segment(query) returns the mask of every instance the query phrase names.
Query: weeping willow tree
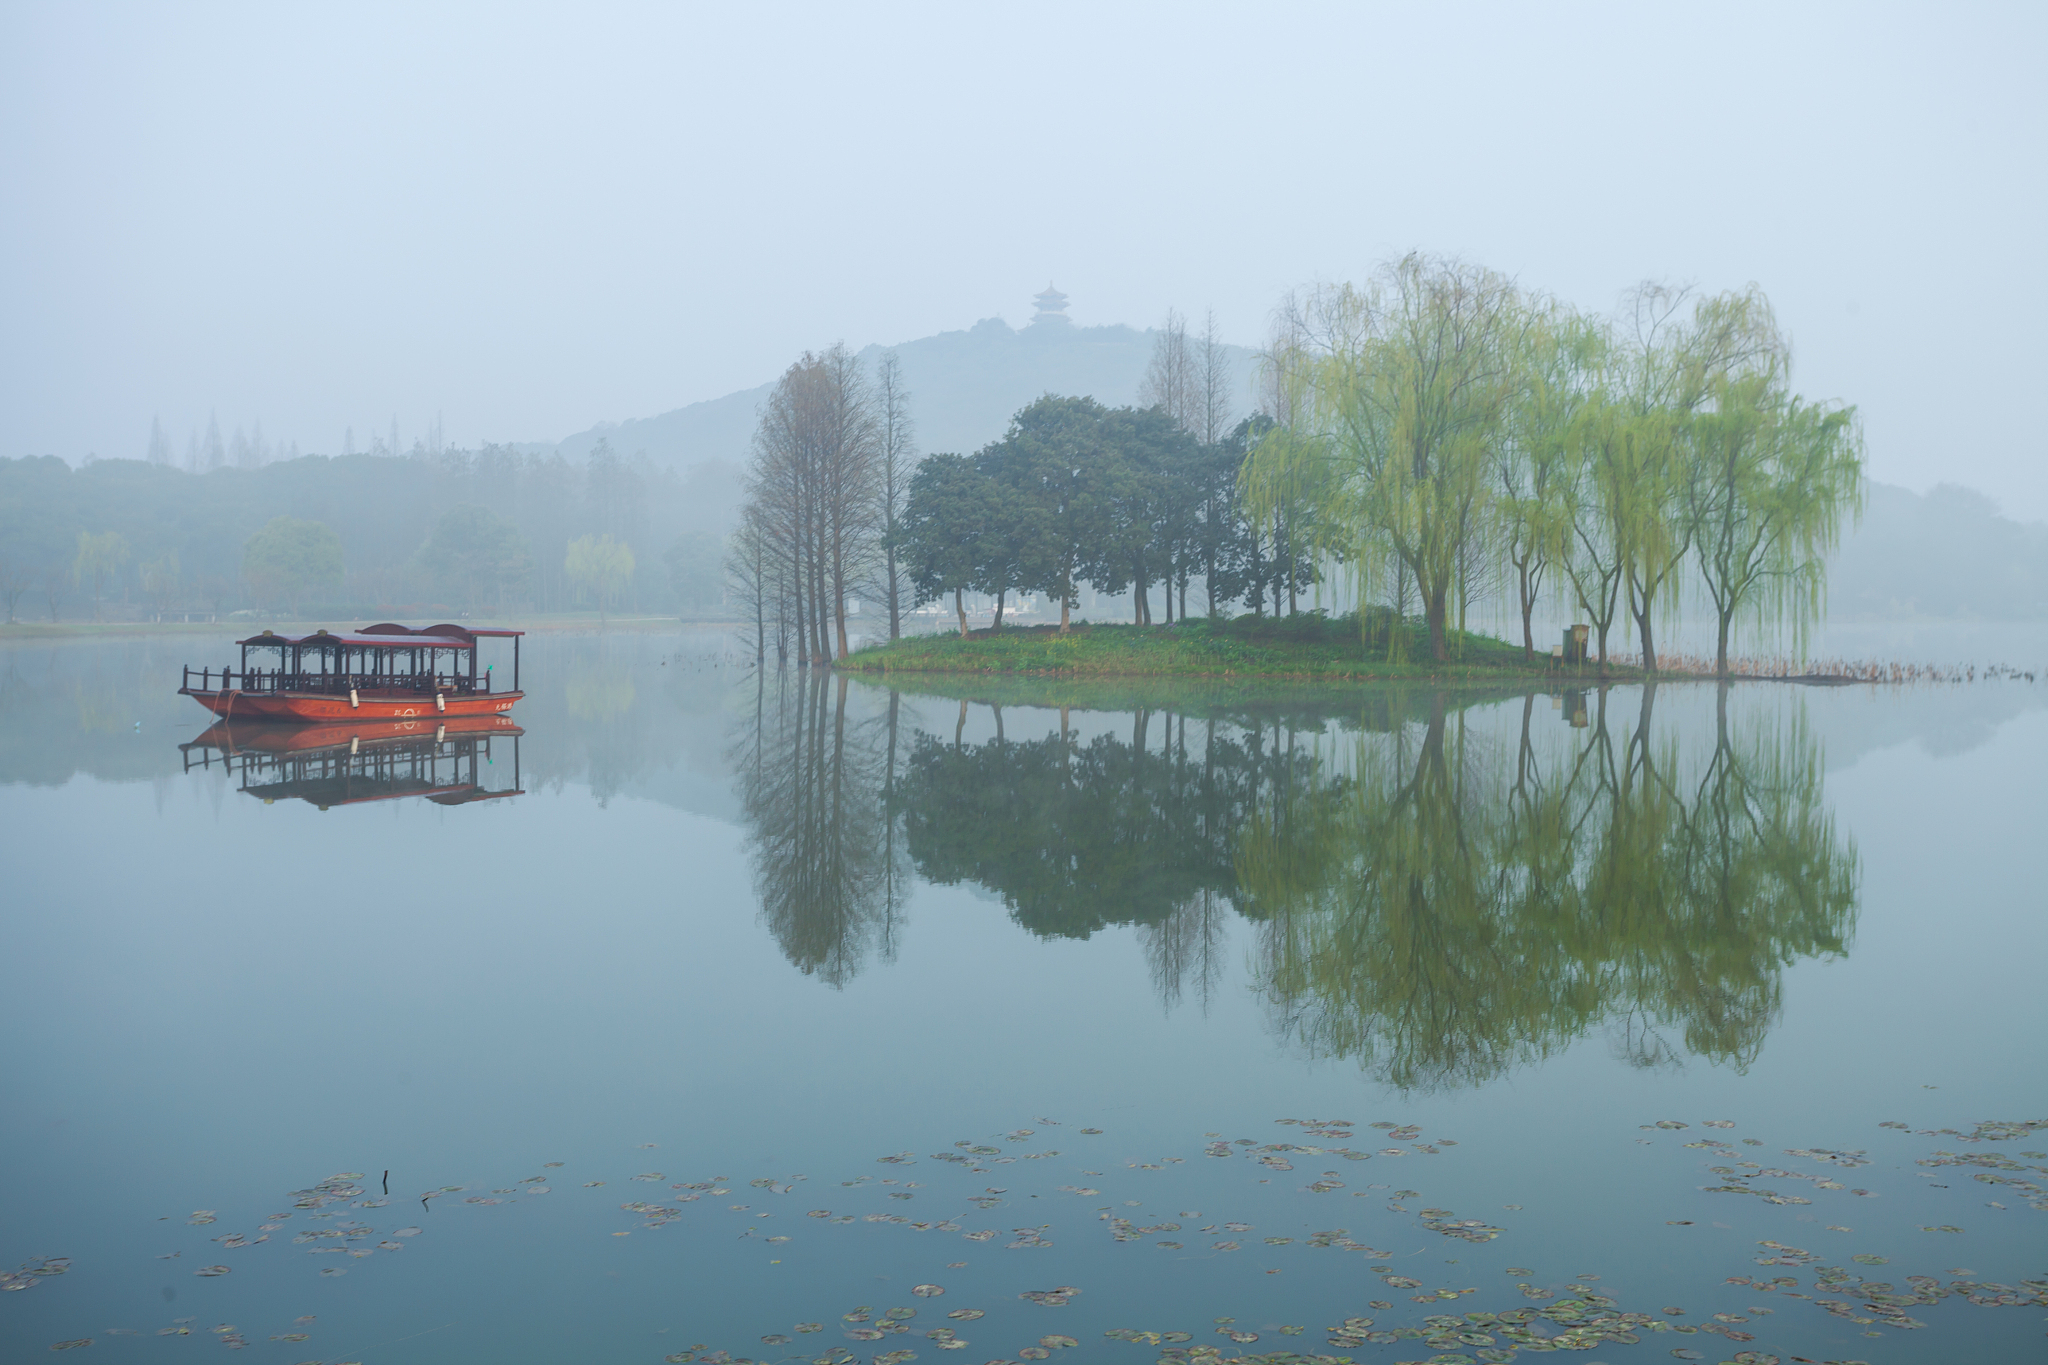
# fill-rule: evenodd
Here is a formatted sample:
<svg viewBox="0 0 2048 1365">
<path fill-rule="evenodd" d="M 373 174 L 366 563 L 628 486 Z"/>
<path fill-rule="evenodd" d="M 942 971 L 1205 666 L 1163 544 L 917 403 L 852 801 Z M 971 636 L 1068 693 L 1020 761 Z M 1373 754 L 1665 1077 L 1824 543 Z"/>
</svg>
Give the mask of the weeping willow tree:
<svg viewBox="0 0 2048 1365">
<path fill-rule="evenodd" d="M 1604 348 L 1605 330 L 1569 309 L 1553 303 L 1535 307 L 1530 326 L 1523 330 L 1518 365 L 1521 378 L 1494 446 L 1492 504 L 1495 539 L 1509 580 L 1514 582 L 1526 660 L 1535 655 L 1532 618 L 1540 602 L 1554 587 L 1553 576 L 1571 563 L 1574 501 L 1572 433 L 1595 390 L 1591 379 Z"/>
<path fill-rule="evenodd" d="M 1739 620 L 1791 629 L 1795 648 L 1803 648 L 1806 632 L 1825 607 L 1826 555 L 1836 546 L 1844 519 L 1861 511 L 1863 492 L 1860 428 L 1853 407 L 1806 401 L 1788 390 L 1785 364 L 1773 361 L 1755 372 L 1714 378 L 1702 407 L 1686 424 L 1691 459 L 1683 502 L 1702 588 L 1717 614 L 1716 671 L 1726 677 L 1731 630 Z"/>
<path fill-rule="evenodd" d="M 1818 749 L 1797 724 L 1730 726 L 1723 707 L 1708 743 L 1655 739 L 1651 729 L 1654 689 L 1646 689 L 1633 725 L 1610 726 L 1602 692 L 1593 725 L 1559 745 L 1533 738 L 1526 705 L 1519 744 L 1469 735 L 1462 719 L 1438 713 L 1389 737 L 1349 737 L 1350 763 L 1319 754 L 1324 770 L 1349 774 L 1325 793 L 1294 793 L 1291 809 L 1260 811 L 1241 834 L 1237 878 L 1265 915 L 1259 970 L 1276 1027 L 1315 1055 L 1352 1057 L 1387 1083 L 1416 1090 L 1475 1084 L 1604 1029 L 1641 1065 L 1697 1056 L 1740 1068 L 1754 1061 L 1781 1003 L 1781 968 L 1802 957 L 1843 951 L 1855 907 L 1859 861 L 1824 807 Z"/>
<path fill-rule="evenodd" d="M 1718 385 L 1783 364 L 1788 348 L 1767 300 L 1754 285 L 1743 291 L 1703 296 L 1682 288 L 1647 282 L 1629 293 L 1624 305 L 1629 327 L 1612 344 L 1606 395 L 1629 437 L 1614 509 L 1618 517 L 1619 575 L 1624 607 L 1637 632 L 1642 667 L 1657 671 L 1654 618 L 1678 607 L 1682 564 L 1693 547 L 1694 523 L 1685 496 L 1697 481 L 1696 449 L 1688 440 L 1688 422 L 1711 401 Z"/>
<path fill-rule="evenodd" d="M 1361 598 L 1378 589 L 1387 566 L 1412 577 L 1426 622 L 1432 659 L 1446 659 L 1449 608 L 1484 539 L 1494 474 L 1491 457 L 1517 377 L 1514 340 L 1527 323 L 1522 299 L 1506 277 L 1456 261 L 1412 254 L 1385 269 L 1363 290 L 1346 285 L 1316 297 L 1289 379 L 1305 410 L 1304 421 L 1276 427 L 1248 459 L 1243 477 L 1246 499 L 1264 516 L 1297 501 L 1313 508 L 1318 548 L 1350 564 Z"/>
</svg>

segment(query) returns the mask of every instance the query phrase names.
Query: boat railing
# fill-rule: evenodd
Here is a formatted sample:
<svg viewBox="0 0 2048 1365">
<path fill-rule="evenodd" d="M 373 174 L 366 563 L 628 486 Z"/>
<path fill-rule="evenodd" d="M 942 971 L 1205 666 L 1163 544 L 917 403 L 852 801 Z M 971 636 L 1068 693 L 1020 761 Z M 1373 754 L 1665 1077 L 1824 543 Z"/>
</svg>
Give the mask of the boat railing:
<svg viewBox="0 0 2048 1365">
<path fill-rule="evenodd" d="M 352 691 L 371 693 L 394 691 L 415 696 L 443 692 L 455 695 L 491 694 L 492 680 L 489 670 L 472 678 L 466 673 L 393 672 L 377 673 L 345 673 L 316 671 L 201 669 L 196 676 L 188 665 L 183 670 L 184 691 L 238 691 L 249 695 L 282 692 L 345 695 Z"/>
</svg>

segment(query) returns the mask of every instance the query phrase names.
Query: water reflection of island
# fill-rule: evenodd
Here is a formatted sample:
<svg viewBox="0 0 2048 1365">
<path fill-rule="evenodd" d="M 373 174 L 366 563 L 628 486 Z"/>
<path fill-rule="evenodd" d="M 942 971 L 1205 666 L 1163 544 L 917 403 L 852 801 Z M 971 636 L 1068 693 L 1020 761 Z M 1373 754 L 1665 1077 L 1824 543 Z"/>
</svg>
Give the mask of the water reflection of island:
<svg viewBox="0 0 2048 1365">
<path fill-rule="evenodd" d="M 1609 715 L 1610 694 L 1589 694 L 1556 724 L 1536 725 L 1539 696 L 1490 717 L 1469 715 L 1442 693 L 1381 693 L 1341 717 L 1124 713 L 1114 733 L 963 744 L 958 735 L 900 732 L 894 695 L 884 714 L 850 715 L 843 681 L 766 681 L 734 757 L 753 830 L 758 883 L 769 925 L 794 963 L 844 983 L 875 949 L 892 954 L 908 862 L 928 882 L 977 884 L 1000 898 L 1018 924 L 1042 936 L 1085 938 L 1104 926 L 1135 926 L 1164 1000 L 1213 990 L 1232 921 L 1256 925 L 1255 972 L 1276 1030 L 1316 1055 L 1352 1057 L 1385 1081 L 1411 1089 L 1474 1083 L 1602 1029 L 1632 1062 L 1653 1066 L 1693 1055 L 1742 1067 L 1755 1057 L 1779 1008 L 1782 968 L 1803 958 L 1843 951 L 1854 919 L 1859 859 L 1823 805 L 1819 748 L 1800 725 L 1731 721 L 1726 702 L 1653 729 L 1657 689 L 1630 690 L 1626 715 Z"/>
<path fill-rule="evenodd" d="M 415 796 L 449 807 L 521 795 L 519 745 L 523 730 L 504 716 L 455 717 L 444 721 L 384 721 L 326 725 L 298 725 L 222 722 L 180 747 L 186 772 L 221 766 L 240 781 L 240 790 L 268 802 L 301 799 L 322 809 Z M 498 770 L 496 760 L 509 748 L 509 770 Z M 493 785 L 509 776 L 510 786 Z"/>
</svg>

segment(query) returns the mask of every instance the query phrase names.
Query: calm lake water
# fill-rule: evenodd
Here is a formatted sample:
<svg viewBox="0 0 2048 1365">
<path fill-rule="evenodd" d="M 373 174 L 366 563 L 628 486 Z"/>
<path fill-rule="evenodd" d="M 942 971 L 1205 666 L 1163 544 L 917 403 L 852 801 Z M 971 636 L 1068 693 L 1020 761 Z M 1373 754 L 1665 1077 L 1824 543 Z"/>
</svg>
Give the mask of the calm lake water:
<svg viewBox="0 0 2048 1365">
<path fill-rule="evenodd" d="M 0 1271 L 37 1271 L 0 1294 L 0 1358 L 91 1339 L 80 1360 L 214 1359 L 223 1342 L 272 1362 L 1135 1361 L 1223 1358 L 1480 1361 L 1573 1348 L 1579 1361 L 2010 1361 L 2042 1358 L 2048 1286 L 2048 924 L 2042 891 L 2048 807 L 2048 680 L 1905 689 L 1672 686 L 1568 694 L 969 684 L 969 698 L 742 670 L 706 635 L 529 638 L 516 733 L 387 735 L 290 754 L 274 732 L 215 733 L 175 688 L 179 664 L 226 658 L 224 641 L 149 639 L 0 648 L 0 828 L 4 833 Z"/>
</svg>

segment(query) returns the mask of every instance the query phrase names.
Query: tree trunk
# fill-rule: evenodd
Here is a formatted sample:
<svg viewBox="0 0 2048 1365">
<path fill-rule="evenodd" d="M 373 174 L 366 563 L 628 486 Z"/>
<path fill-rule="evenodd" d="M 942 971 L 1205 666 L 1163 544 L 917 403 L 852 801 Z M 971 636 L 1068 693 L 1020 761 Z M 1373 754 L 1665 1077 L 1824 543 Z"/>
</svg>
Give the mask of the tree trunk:
<svg viewBox="0 0 2048 1365">
<path fill-rule="evenodd" d="M 1729 675 L 1728 645 L 1732 620 L 1732 608 L 1718 611 L 1717 635 L 1716 672 L 1719 677 L 1726 679 Z"/>
<path fill-rule="evenodd" d="M 1644 610 L 1636 616 L 1639 627 L 1641 651 L 1641 663 L 1646 673 L 1654 674 L 1657 670 L 1657 659 L 1654 646 L 1651 615 L 1646 602 Z"/>
<path fill-rule="evenodd" d="M 1000 589 L 997 595 L 993 619 L 992 633 L 999 634 L 1001 628 L 1005 605 L 1007 589 Z"/>
<path fill-rule="evenodd" d="M 958 616 L 961 639 L 968 638 L 969 632 L 967 616 L 964 606 L 963 591 L 956 587 L 955 594 L 956 612 Z"/>
<path fill-rule="evenodd" d="M 1525 663 L 1532 663 L 1534 654 L 1532 624 L 1533 596 L 1530 590 L 1526 565 L 1518 566 L 1519 575 L 1521 618 L 1524 636 Z"/>
<path fill-rule="evenodd" d="M 1426 600 L 1426 616 L 1432 661 L 1444 662 L 1447 657 L 1446 625 L 1447 607 L 1445 590 L 1440 587 L 1428 593 Z"/>
<path fill-rule="evenodd" d="M 889 597 L 889 631 L 891 640 L 900 638 L 900 588 L 895 548 L 892 540 L 887 550 L 886 565 L 886 578 Z"/>
</svg>

